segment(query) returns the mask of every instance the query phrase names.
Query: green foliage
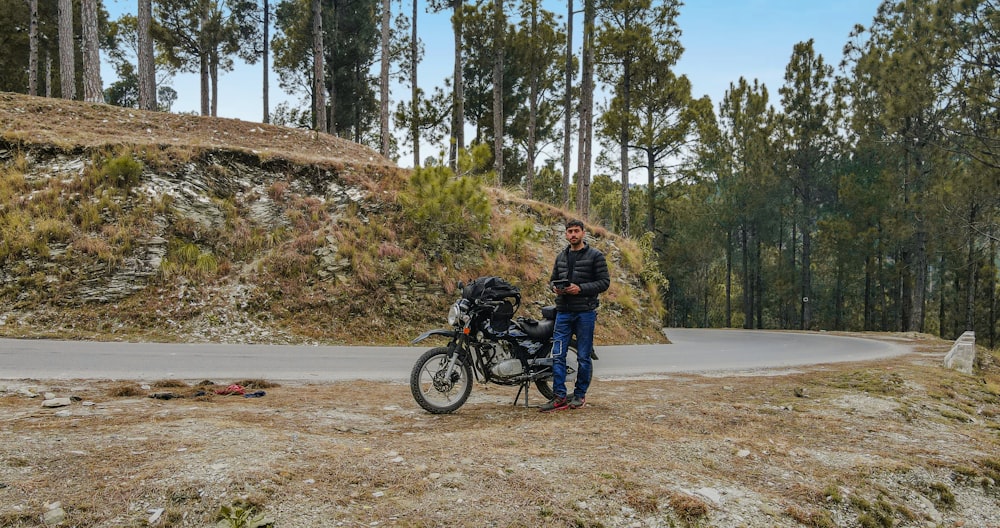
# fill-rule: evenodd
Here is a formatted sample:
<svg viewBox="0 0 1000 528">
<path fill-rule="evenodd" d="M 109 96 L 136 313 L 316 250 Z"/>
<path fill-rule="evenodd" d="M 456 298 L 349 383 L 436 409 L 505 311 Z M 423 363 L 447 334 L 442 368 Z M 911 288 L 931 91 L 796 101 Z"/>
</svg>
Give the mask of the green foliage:
<svg viewBox="0 0 1000 528">
<path fill-rule="evenodd" d="M 646 232 L 641 236 L 637 242 L 642 253 L 642 263 L 641 268 L 638 273 L 645 284 L 659 286 L 665 288 L 669 288 L 669 282 L 659 269 L 657 257 L 653 244 L 655 237 L 654 232 Z"/>
<path fill-rule="evenodd" d="M 406 190 L 399 197 L 404 216 L 411 224 L 421 240 L 430 247 L 437 247 L 447 242 L 459 243 L 480 237 L 487 230 L 491 211 L 489 200 L 477 179 L 469 176 L 455 178 L 450 170 L 443 166 L 431 166 L 414 171 Z"/>
<path fill-rule="evenodd" d="M 34 239 L 30 226 L 31 218 L 23 211 L 2 210 L 0 214 L 0 264 L 14 258 L 22 251 L 32 245 Z"/>
<path fill-rule="evenodd" d="M 131 153 L 125 153 L 107 158 L 96 163 L 90 172 L 90 180 L 93 188 L 99 187 L 103 185 L 119 189 L 128 189 L 134 186 L 139 182 L 143 168 L 143 164 L 134 158 Z"/>
<path fill-rule="evenodd" d="M 932 501 L 940 508 L 951 508 L 956 505 L 957 499 L 946 484 L 939 482 L 930 484 L 930 496 Z"/>
<path fill-rule="evenodd" d="M 851 498 L 851 503 L 859 512 L 858 520 L 863 528 L 892 528 L 895 524 L 895 520 L 893 515 L 895 510 L 893 506 L 881 497 L 873 504 L 860 497 L 856 496 Z"/>
<path fill-rule="evenodd" d="M 218 258 L 210 252 L 203 252 L 196 244 L 176 239 L 169 240 L 167 254 L 161 261 L 161 274 L 166 277 L 181 275 L 189 278 L 202 279 L 213 277 L 219 273 L 220 265 Z"/>
<path fill-rule="evenodd" d="M 503 233 L 495 233 L 499 238 L 499 250 L 508 255 L 521 255 L 530 243 L 536 243 L 541 241 L 545 237 L 543 233 L 535 229 L 535 224 L 530 220 L 525 220 L 521 221 L 516 221 L 507 226 L 507 231 Z"/>
<path fill-rule="evenodd" d="M 491 147 L 484 143 L 480 143 L 459 151 L 457 164 L 460 176 L 476 176 L 482 181 L 493 181 L 493 175 L 492 171 L 493 155 Z"/>
<path fill-rule="evenodd" d="M 222 528 L 263 528 L 274 526 L 274 521 L 267 518 L 265 514 L 258 511 L 258 506 L 240 501 L 231 506 L 223 505 L 220 509 L 216 516 L 217 527 Z"/>
</svg>

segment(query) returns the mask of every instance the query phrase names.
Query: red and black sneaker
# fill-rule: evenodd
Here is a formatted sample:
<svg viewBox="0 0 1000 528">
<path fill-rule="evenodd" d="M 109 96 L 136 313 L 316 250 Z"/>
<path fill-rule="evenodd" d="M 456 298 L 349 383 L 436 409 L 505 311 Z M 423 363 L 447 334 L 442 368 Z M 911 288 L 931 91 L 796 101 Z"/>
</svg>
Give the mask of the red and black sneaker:
<svg viewBox="0 0 1000 528">
<path fill-rule="evenodd" d="M 542 405 L 540 408 L 540 412 L 549 412 L 567 409 L 569 404 L 565 397 L 555 397 L 555 398 Z"/>
<path fill-rule="evenodd" d="M 578 396 L 574 395 L 571 401 L 567 404 L 570 409 L 578 409 L 584 407 L 586 401 L 585 397 Z"/>
</svg>

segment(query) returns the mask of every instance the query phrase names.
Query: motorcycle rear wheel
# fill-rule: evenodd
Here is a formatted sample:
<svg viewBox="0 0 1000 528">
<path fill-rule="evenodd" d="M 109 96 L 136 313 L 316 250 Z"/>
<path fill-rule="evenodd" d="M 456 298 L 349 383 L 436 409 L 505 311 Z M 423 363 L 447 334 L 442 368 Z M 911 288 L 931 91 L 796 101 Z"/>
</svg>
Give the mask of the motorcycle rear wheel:
<svg viewBox="0 0 1000 528">
<path fill-rule="evenodd" d="M 453 412 L 462 406 L 470 396 L 472 388 L 472 365 L 462 361 L 461 357 L 456 358 L 456 363 L 450 379 L 446 379 L 446 371 L 452 352 L 449 347 L 437 347 L 429 350 L 422 354 L 415 364 L 411 372 L 410 381 L 411 392 L 416 402 L 425 410 L 434 414 L 445 414 Z"/>
<path fill-rule="evenodd" d="M 577 347 L 575 341 L 572 341 L 568 347 L 567 357 L 566 384 L 572 391 L 572 386 L 575 382 L 578 369 L 577 352 Z M 536 387 L 545 400 L 552 400 L 555 396 L 553 388 L 553 379 L 551 375 L 547 377 L 535 380 Z M 550 349 L 548 357 L 552 357 Z"/>
</svg>

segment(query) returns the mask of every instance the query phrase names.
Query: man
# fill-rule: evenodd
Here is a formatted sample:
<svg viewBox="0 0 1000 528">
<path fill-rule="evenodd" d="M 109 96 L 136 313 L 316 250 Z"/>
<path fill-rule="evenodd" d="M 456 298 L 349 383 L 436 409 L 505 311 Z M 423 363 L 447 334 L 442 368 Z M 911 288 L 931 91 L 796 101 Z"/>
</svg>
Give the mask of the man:
<svg viewBox="0 0 1000 528">
<path fill-rule="evenodd" d="M 605 257 L 600 251 L 589 246 L 585 241 L 586 231 L 583 223 L 578 220 L 571 220 L 566 224 L 565 237 L 569 245 L 557 255 L 550 279 L 553 290 L 557 295 L 556 306 L 557 312 L 553 340 L 553 390 L 555 397 L 541 406 L 542 413 L 565 409 L 574 409 L 583 407 L 592 376 L 592 363 L 591 356 L 596 319 L 596 310 L 599 304 L 598 295 L 610 287 L 610 279 Z M 571 337 L 575 334 L 577 339 L 578 370 L 572 399 L 567 399 L 566 382 L 566 356 Z"/>
</svg>

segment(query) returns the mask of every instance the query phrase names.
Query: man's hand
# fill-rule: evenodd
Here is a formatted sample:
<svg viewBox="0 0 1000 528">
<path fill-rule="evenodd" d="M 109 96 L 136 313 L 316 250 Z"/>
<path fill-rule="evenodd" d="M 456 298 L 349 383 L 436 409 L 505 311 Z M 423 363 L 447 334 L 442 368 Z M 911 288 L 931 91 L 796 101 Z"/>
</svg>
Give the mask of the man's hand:
<svg viewBox="0 0 1000 528">
<path fill-rule="evenodd" d="M 571 284 L 566 288 L 561 291 L 561 294 L 574 295 L 578 295 L 581 291 L 579 286 L 575 284 Z"/>
</svg>

